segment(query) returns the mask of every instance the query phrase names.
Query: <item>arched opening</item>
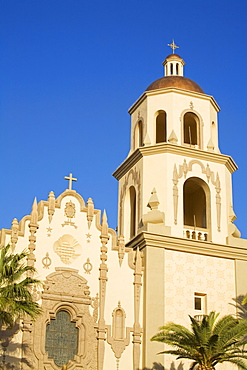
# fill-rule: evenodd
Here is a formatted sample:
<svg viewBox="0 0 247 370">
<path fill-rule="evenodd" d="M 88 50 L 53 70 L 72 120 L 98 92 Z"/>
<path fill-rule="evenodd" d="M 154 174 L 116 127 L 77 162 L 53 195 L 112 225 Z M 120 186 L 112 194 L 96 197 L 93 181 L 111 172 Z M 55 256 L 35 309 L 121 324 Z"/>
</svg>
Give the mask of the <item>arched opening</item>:
<svg viewBox="0 0 247 370">
<path fill-rule="evenodd" d="M 46 328 L 46 340 L 45 349 L 48 353 L 48 358 L 52 358 L 57 366 L 62 366 L 67 364 L 69 360 L 73 360 L 78 351 L 78 328 L 76 328 L 75 323 L 71 321 L 70 314 L 64 310 L 60 310 L 57 314 L 55 319 L 51 319 L 49 323 Z"/>
<path fill-rule="evenodd" d="M 115 313 L 114 328 L 114 338 L 117 339 L 123 339 L 124 337 L 124 315 L 122 309 L 117 309 Z"/>
<path fill-rule="evenodd" d="M 184 144 L 188 144 L 190 146 L 200 146 L 199 133 L 199 119 L 196 114 L 195 114 L 191 112 L 187 112 L 184 116 L 183 124 Z"/>
<path fill-rule="evenodd" d="M 156 143 L 165 142 L 166 142 L 166 112 L 164 111 L 159 111 L 157 116 L 156 119 Z"/>
<path fill-rule="evenodd" d="M 173 64 L 170 64 L 170 74 L 173 75 Z"/>
<path fill-rule="evenodd" d="M 129 189 L 130 210 L 130 238 L 132 238 L 136 233 L 136 192 L 134 186 L 131 186 Z"/>
<path fill-rule="evenodd" d="M 179 65 L 180 64 L 176 63 L 176 75 L 180 74 L 179 73 Z"/>
<path fill-rule="evenodd" d="M 196 177 L 192 177 L 185 181 L 183 189 L 183 202 L 184 214 L 185 236 L 189 238 L 201 240 L 208 240 L 208 231 L 210 227 L 210 197 L 209 188 L 207 184 L 202 180 Z"/>
<path fill-rule="evenodd" d="M 134 135 L 134 149 L 135 149 L 139 147 L 143 146 L 143 123 L 140 119 L 136 125 Z"/>
</svg>

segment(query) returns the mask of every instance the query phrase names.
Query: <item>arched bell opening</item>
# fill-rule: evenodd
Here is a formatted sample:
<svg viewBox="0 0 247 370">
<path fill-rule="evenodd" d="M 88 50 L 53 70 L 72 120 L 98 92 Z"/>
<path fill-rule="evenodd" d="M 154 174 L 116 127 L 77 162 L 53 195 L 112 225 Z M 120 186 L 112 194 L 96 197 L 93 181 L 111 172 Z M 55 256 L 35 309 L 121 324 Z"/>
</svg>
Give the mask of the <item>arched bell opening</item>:
<svg viewBox="0 0 247 370">
<path fill-rule="evenodd" d="M 143 140 L 144 142 L 143 135 L 143 123 L 140 119 L 135 126 L 134 135 L 134 150 L 138 148 L 139 147 L 143 146 Z"/>
<path fill-rule="evenodd" d="M 137 210 L 136 203 L 136 191 L 134 186 L 130 186 L 126 194 L 125 200 L 124 215 L 124 223 L 125 237 L 127 241 L 136 235 L 136 223 L 137 225 L 136 218 L 136 208 Z"/>
<path fill-rule="evenodd" d="M 196 147 L 200 148 L 201 147 L 200 138 L 200 122 L 199 118 L 196 114 L 191 112 L 186 112 L 183 118 L 183 142 L 184 144 L 192 147 Z"/>
<path fill-rule="evenodd" d="M 183 189 L 183 202 L 184 224 L 184 234 L 186 238 L 198 240 L 209 240 L 210 228 L 210 191 L 208 185 L 201 179 L 196 177 L 192 177 L 185 181 Z"/>
<path fill-rule="evenodd" d="M 161 110 L 162 111 L 158 111 L 156 118 L 156 143 L 166 142 L 167 138 L 166 132 L 167 130 L 167 123 L 166 112 Z"/>
</svg>

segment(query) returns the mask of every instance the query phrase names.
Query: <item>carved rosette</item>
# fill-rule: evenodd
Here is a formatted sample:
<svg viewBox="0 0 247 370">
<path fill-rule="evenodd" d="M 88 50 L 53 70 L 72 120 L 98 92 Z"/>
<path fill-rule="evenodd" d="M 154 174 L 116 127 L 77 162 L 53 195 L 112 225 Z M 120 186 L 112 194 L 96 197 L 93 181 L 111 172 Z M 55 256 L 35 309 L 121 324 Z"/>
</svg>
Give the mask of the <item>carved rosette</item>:
<svg viewBox="0 0 247 370">
<path fill-rule="evenodd" d="M 55 252 L 60 258 L 63 263 L 67 264 L 71 264 L 74 259 L 81 255 L 81 251 L 82 247 L 81 246 L 78 242 L 73 236 L 68 234 L 65 234 L 61 237 L 54 243 L 53 248 Z"/>
</svg>

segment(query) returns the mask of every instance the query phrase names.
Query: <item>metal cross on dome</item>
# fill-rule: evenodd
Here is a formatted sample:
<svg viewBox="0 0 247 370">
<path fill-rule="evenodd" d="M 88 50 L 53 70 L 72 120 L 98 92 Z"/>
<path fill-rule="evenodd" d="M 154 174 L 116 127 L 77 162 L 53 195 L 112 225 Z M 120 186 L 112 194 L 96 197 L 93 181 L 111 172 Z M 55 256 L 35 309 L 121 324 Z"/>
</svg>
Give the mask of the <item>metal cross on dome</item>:
<svg viewBox="0 0 247 370">
<path fill-rule="evenodd" d="M 69 184 L 68 189 L 71 190 L 72 190 L 72 181 L 77 181 L 77 179 L 72 177 L 72 173 L 70 173 L 70 176 L 66 177 L 64 177 L 64 179 L 69 180 Z"/>
<path fill-rule="evenodd" d="M 173 39 L 171 44 L 168 44 L 168 46 L 170 46 L 173 51 L 173 55 L 174 54 L 174 50 L 178 48 L 180 48 L 175 44 L 174 39 Z"/>
</svg>

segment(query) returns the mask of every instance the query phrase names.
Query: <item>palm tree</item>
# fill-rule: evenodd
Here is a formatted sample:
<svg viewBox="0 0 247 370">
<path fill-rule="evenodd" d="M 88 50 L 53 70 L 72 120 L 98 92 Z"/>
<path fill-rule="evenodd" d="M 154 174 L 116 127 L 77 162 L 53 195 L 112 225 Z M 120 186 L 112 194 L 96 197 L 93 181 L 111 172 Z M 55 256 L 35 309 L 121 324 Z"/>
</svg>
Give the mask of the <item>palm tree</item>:
<svg viewBox="0 0 247 370">
<path fill-rule="evenodd" d="M 196 369 L 201 370 L 214 370 L 217 363 L 229 362 L 238 366 L 242 369 L 247 370 L 247 363 L 242 359 L 247 359 L 247 350 L 244 349 L 244 346 L 247 342 L 245 335 L 247 334 L 247 319 L 241 319 L 239 320 L 230 315 L 226 315 L 217 321 L 219 315 L 212 311 L 209 315 L 205 315 L 201 321 L 199 321 L 189 315 L 191 322 L 191 331 L 185 327 L 174 323 L 170 323 L 160 328 L 160 332 L 151 338 L 150 340 L 165 343 L 174 348 L 166 350 L 160 353 L 171 354 L 177 356 L 177 359 L 188 359 L 193 361 L 190 367 L 190 370 Z"/>
<path fill-rule="evenodd" d="M 17 319 L 21 316 L 27 314 L 31 319 L 35 319 L 41 312 L 39 305 L 32 300 L 31 290 L 33 286 L 39 284 L 39 280 L 27 276 L 35 272 L 34 268 L 26 265 L 26 258 L 28 254 L 24 251 L 20 253 L 13 254 L 10 250 L 10 244 L 1 249 L 0 256 L 0 328 L 4 325 L 8 327 L 13 326 Z"/>
</svg>

